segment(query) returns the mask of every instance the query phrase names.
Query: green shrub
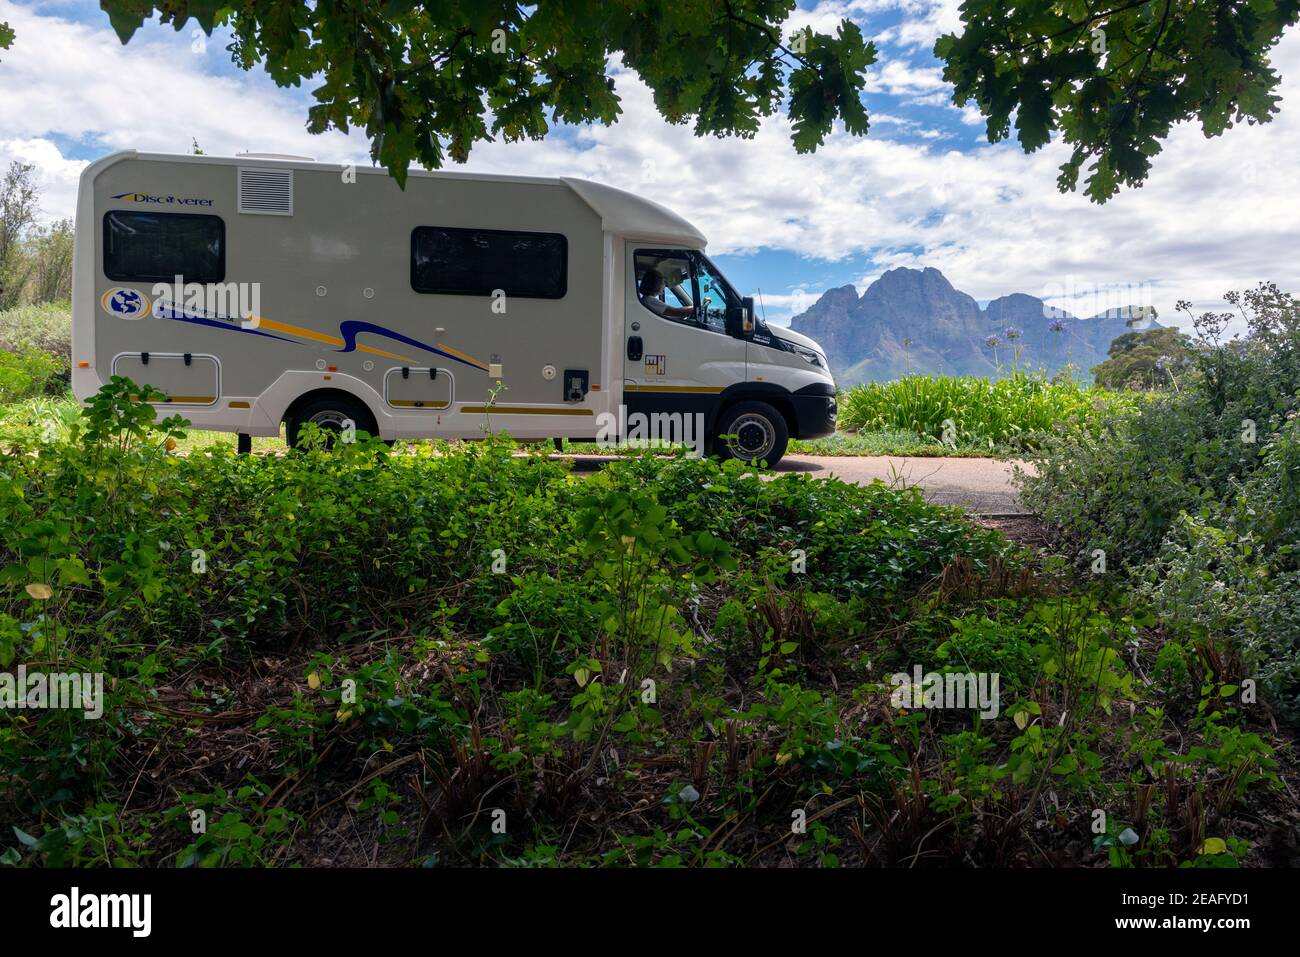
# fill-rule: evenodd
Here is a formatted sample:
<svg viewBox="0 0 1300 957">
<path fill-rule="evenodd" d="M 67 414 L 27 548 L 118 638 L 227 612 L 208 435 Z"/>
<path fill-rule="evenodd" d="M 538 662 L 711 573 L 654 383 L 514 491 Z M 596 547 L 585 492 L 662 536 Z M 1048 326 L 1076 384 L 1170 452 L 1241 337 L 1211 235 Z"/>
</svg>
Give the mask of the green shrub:
<svg viewBox="0 0 1300 957">
<path fill-rule="evenodd" d="M 1091 370 L 1095 383 L 1103 388 L 1151 390 L 1158 389 L 1178 389 L 1184 376 L 1193 367 L 1194 347 L 1190 337 L 1173 327 L 1158 327 L 1146 330 L 1124 333 L 1113 340 L 1108 349 L 1108 358 Z"/>
<path fill-rule="evenodd" d="M 1259 489 L 1264 498 L 1250 503 L 1258 515 L 1277 505 L 1293 517 L 1297 511 L 1279 498 L 1296 480 L 1285 473 L 1295 457 L 1294 441 L 1280 435 L 1284 424 L 1300 406 L 1300 316 L 1298 310 L 1295 334 L 1270 346 L 1235 344 L 1199 353 L 1197 374 L 1181 393 L 1160 396 L 1135 415 L 1103 417 L 1099 434 L 1076 429 L 1054 435 L 1032 459 L 1037 474 L 1022 476 L 1023 500 L 1081 548 L 1107 550 L 1110 562 L 1135 568 L 1152 557 L 1181 513 L 1196 514 L 1205 505 L 1228 505 L 1240 494 L 1243 483 L 1271 458 L 1277 462 L 1274 493 Z"/>
<path fill-rule="evenodd" d="M 1037 674 L 1037 665 L 1033 652 L 1035 642 L 1039 639 L 1030 626 L 1020 622 L 1020 607 L 1012 605 L 1005 617 L 992 618 L 987 615 L 977 614 L 951 621 L 952 634 L 936 648 L 935 657 L 941 663 L 955 670 L 999 674 L 1001 686 L 1006 692 L 1018 693 L 1027 688 Z"/>
<path fill-rule="evenodd" d="M 37 305 L 19 306 L 0 313 L 0 405 L 7 405 L 33 397 L 56 393 L 65 388 L 70 368 L 70 306 L 66 303 L 44 303 Z"/>
<path fill-rule="evenodd" d="M 82 408 L 71 395 L 65 393 L 57 396 L 43 395 L 26 399 L 0 408 L 0 441 L 26 448 L 35 448 L 41 445 L 58 442 L 66 442 L 71 428 L 81 418 Z"/>
<path fill-rule="evenodd" d="M 1292 597 L 1300 567 L 1300 305 L 1268 284 L 1244 295 L 1228 295 L 1247 317 L 1248 337 L 1215 346 L 1229 316 L 1206 314 L 1195 320 L 1203 338 L 1195 369 L 1180 392 L 1156 398 L 1136 415 L 1104 417 L 1099 435 L 1078 429 L 1053 435 L 1033 459 L 1036 474 L 1020 475 L 1024 503 L 1058 529 L 1064 541 L 1085 557 L 1104 550 L 1109 569 L 1124 571 L 1171 626 L 1226 640 L 1260 679 L 1271 703 L 1293 718 L 1300 718 L 1300 603 Z"/>
<path fill-rule="evenodd" d="M 558 673 L 587 643 L 600 626 L 593 590 L 588 584 L 559 580 L 548 574 L 531 572 L 512 578 L 513 591 L 497 605 L 496 612 L 502 621 L 485 637 L 485 645 L 495 653 L 504 653 L 516 659 L 528 674 L 538 679 Z"/>
<path fill-rule="evenodd" d="M 67 370 L 53 356 L 24 346 L 18 351 L 0 351 L 0 404 L 8 404 L 49 393 L 62 386 L 58 379 L 59 374 Z"/>
<path fill-rule="evenodd" d="M 64 301 L 19 306 L 0 312 L 0 351 L 14 351 L 24 347 L 29 347 L 51 355 L 61 361 L 61 368 L 66 370 L 70 363 L 71 323 L 71 304 Z"/>
<path fill-rule="evenodd" d="M 1278 569 L 1278 562 L 1265 559 L 1259 542 L 1248 533 L 1240 536 L 1234 527 L 1242 525 L 1221 513 L 1218 528 L 1204 518 L 1182 515 L 1167 535 L 1158 554 L 1141 569 L 1135 591 L 1168 623 L 1203 641 L 1220 644 L 1240 659 L 1244 670 L 1233 678 L 1254 678 L 1270 703 L 1289 720 L 1300 720 L 1300 571 Z"/>
</svg>

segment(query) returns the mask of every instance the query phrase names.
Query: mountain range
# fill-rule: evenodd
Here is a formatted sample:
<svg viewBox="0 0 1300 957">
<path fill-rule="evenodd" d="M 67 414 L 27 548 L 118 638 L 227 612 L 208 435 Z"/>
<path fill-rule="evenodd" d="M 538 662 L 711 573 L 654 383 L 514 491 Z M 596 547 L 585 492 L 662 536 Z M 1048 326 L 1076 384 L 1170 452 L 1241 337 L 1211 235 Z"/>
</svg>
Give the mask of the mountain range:
<svg viewBox="0 0 1300 957">
<path fill-rule="evenodd" d="M 828 290 L 808 310 L 792 318 L 791 329 L 814 338 L 825 350 L 838 384 L 849 386 L 862 382 L 887 381 L 908 373 L 991 376 L 1008 373 L 1012 366 L 1046 369 L 1050 375 L 1070 363 L 1085 372 L 1106 358 L 1110 342 L 1122 333 L 1158 327 L 1153 315 L 1140 307 L 1120 307 L 1090 318 L 1078 318 L 1031 295 L 1014 293 L 992 300 L 983 309 L 973 297 L 954 288 L 937 268 L 898 268 L 885 272 L 860 295 L 852 284 Z"/>
</svg>

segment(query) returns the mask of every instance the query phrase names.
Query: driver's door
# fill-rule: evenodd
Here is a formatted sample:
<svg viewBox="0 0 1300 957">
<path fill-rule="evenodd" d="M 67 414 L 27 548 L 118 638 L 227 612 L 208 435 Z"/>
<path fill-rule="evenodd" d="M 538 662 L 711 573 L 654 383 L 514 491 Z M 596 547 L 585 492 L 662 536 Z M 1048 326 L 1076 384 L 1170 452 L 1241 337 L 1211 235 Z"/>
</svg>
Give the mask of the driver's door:
<svg viewBox="0 0 1300 957">
<path fill-rule="evenodd" d="M 711 421 L 716 398 L 726 387 L 746 379 L 746 344 L 739 329 L 741 302 L 716 268 L 699 251 L 654 247 L 629 243 L 625 254 L 628 280 L 625 303 L 625 356 L 624 389 L 629 411 L 706 411 Z M 643 280 L 648 270 L 658 271 L 664 280 L 661 301 L 666 305 L 689 310 L 690 315 L 668 318 L 647 307 Z"/>
</svg>

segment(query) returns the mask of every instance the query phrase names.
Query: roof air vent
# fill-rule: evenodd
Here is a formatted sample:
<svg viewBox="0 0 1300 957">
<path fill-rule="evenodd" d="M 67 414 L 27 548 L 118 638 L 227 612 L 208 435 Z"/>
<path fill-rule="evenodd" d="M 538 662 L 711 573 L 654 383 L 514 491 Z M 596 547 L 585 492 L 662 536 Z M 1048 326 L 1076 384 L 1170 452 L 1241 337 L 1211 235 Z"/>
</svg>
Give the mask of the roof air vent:
<svg viewBox="0 0 1300 957">
<path fill-rule="evenodd" d="M 238 212 L 250 214 L 293 215 L 293 170 L 272 168 L 249 168 L 239 167 L 238 172 Z"/>
</svg>

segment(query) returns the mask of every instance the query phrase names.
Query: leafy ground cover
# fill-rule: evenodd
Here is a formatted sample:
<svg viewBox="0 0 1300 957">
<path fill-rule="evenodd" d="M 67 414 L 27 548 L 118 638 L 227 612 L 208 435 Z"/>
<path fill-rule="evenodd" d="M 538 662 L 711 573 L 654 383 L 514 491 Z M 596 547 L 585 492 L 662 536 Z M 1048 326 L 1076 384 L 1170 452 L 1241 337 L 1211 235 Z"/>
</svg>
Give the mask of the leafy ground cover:
<svg viewBox="0 0 1300 957">
<path fill-rule="evenodd" d="M 9 710 L 0 715 L 0 817 L 14 826 L 4 863 L 177 866 L 327 864 L 656 865 L 1230 865 L 1292 862 L 1291 749 L 1262 701 L 1241 694 L 1243 666 L 1231 650 L 1193 634 L 1172 634 L 1129 593 L 1098 585 L 907 489 L 786 476 L 767 482 L 736 463 L 632 456 L 579 480 L 559 461 L 497 439 L 455 448 L 431 443 L 396 454 L 375 440 L 273 456 L 237 456 L 224 444 L 174 454 L 185 427 L 128 398 L 139 387 L 117 381 L 55 435 L 14 425 L 0 447 L 0 666 L 105 674 L 102 718 L 65 710 Z M 1000 676 L 997 714 L 970 708 L 907 708 L 893 675 L 925 672 Z"/>
</svg>

